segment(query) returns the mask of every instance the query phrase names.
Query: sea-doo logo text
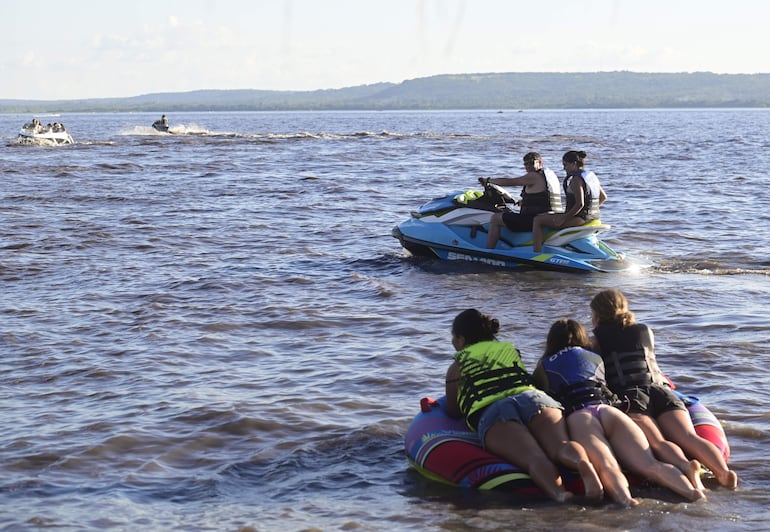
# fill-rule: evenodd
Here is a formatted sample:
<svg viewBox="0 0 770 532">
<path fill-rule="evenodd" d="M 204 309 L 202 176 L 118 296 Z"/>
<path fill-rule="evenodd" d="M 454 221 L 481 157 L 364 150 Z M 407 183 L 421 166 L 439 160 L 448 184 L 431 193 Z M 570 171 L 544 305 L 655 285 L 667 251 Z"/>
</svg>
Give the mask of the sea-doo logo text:
<svg viewBox="0 0 770 532">
<path fill-rule="evenodd" d="M 453 252 L 448 252 L 447 256 L 447 260 L 461 260 L 471 262 L 476 262 L 494 266 L 505 266 L 506 262 L 504 261 L 481 257 L 472 256 Z"/>
</svg>

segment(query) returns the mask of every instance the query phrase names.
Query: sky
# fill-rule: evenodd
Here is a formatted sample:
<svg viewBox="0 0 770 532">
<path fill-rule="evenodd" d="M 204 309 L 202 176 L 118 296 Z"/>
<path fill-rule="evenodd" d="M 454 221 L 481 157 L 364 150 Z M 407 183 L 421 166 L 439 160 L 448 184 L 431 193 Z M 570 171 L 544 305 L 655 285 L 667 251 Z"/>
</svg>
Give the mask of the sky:
<svg viewBox="0 0 770 532">
<path fill-rule="evenodd" d="M 770 2 L 759 0 L 351 0 L 0 0 L 0 99 L 62 100 L 135 96 L 149 93 L 218 89 L 310 90 L 339 88 L 447 74 L 503 72 L 591 72 L 608 71 L 661 72 L 770 73 Z"/>
</svg>

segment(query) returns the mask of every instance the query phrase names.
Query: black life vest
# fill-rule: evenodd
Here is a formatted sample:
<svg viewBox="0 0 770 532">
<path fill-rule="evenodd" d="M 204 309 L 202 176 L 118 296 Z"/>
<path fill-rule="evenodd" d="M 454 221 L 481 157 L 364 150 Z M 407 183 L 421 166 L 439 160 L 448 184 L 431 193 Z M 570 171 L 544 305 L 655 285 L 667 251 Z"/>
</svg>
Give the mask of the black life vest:
<svg viewBox="0 0 770 532">
<path fill-rule="evenodd" d="M 521 205 L 520 214 L 530 216 L 551 211 L 556 212 L 562 212 L 561 194 L 558 178 L 554 172 L 548 168 L 542 168 L 537 172 L 542 175 L 546 185 L 546 190 L 535 193 L 530 193 L 524 188 L 521 194 Z"/>
<path fill-rule="evenodd" d="M 654 341 L 652 331 L 645 324 L 636 324 L 623 328 L 613 325 L 601 324 L 593 330 L 594 335 L 598 342 L 600 353 L 605 365 L 605 378 L 610 389 L 616 393 L 631 387 L 658 384 L 668 385 L 668 381 L 659 369 L 654 352 Z"/>
</svg>

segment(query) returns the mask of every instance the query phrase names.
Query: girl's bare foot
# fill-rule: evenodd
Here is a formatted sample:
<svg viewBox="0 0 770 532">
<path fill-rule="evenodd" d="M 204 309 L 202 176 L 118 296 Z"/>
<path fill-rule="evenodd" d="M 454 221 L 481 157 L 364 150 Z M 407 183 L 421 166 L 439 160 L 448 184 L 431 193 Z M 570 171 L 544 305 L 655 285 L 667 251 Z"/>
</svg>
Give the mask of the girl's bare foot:
<svg viewBox="0 0 770 532">
<path fill-rule="evenodd" d="M 737 475 L 733 470 L 728 470 L 725 474 L 720 477 L 716 477 L 720 485 L 729 489 L 737 489 L 738 479 Z"/>
<path fill-rule="evenodd" d="M 628 508 L 639 506 L 640 502 L 637 498 L 631 498 L 626 501 L 624 501 L 620 503 L 623 507 Z"/>
<path fill-rule="evenodd" d="M 599 500 L 603 498 L 604 490 L 600 480 L 592 464 L 587 459 L 578 463 L 578 471 L 583 482 L 584 488 L 584 494 L 586 498 L 593 500 Z"/>
<path fill-rule="evenodd" d="M 701 463 L 694 459 L 689 461 L 688 469 L 685 473 L 688 479 L 694 487 L 696 489 L 704 492 L 705 488 L 702 482 L 701 475 Z"/>
</svg>

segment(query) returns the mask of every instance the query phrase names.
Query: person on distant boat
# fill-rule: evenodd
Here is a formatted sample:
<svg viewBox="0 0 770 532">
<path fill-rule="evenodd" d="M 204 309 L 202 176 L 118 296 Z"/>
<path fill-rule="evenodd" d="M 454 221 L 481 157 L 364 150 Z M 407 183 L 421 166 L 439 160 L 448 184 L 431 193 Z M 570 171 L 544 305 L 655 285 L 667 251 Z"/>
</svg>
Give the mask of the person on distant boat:
<svg viewBox="0 0 770 532">
<path fill-rule="evenodd" d="M 451 329 L 453 346 L 456 352 L 446 374 L 446 413 L 452 417 L 465 419 L 468 427 L 477 432 L 480 440 L 487 451 L 501 457 L 527 472 L 534 483 L 555 501 L 565 502 L 573 496 L 566 490 L 556 463 L 578 471 L 583 481 L 586 497 L 599 500 L 603 494 L 602 484 L 582 445 L 570 440 L 560 404 L 532 384 L 531 375 L 526 371 L 519 352 L 513 344 L 496 340 L 500 322 L 474 309 L 467 309 L 454 318 Z"/>
<path fill-rule="evenodd" d="M 685 454 L 699 461 L 713 473 L 721 486 L 732 489 L 736 489 L 738 482 L 737 474 L 729 469 L 721 451 L 713 443 L 697 434 L 684 404 L 671 389 L 670 382 L 660 369 L 655 356 L 653 331 L 647 326 L 636 322 L 634 313 L 629 310 L 627 299 L 621 291 L 616 289 L 607 289 L 598 293 L 590 302 L 593 328 L 592 350 L 602 356 L 606 369 L 605 376 L 609 389 L 628 405 L 628 414 L 643 430 L 656 456 L 663 461 L 674 463 L 685 458 Z"/>
<path fill-rule="evenodd" d="M 595 174 L 584 169 L 584 161 L 587 156 L 585 151 L 570 150 L 564 154 L 562 160 L 563 166 L 567 174 L 563 183 L 566 202 L 566 212 L 542 214 L 535 216 L 533 224 L 533 252 L 541 253 L 545 226 L 558 229 L 583 225 L 590 221 L 599 219 L 600 207 L 606 200 L 607 196 Z"/>
<path fill-rule="evenodd" d="M 513 232 L 527 232 L 532 230 L 534 217 L 539 214 L 551 211 L 561 212 L 561 195 L 559 181 L 555 173 L 548 168 L 544 167 L 541 155 L 536 152 L 528 152 L 523 158 L 524 166 L 527 172 L 524 176 L 509 178 L 479 178 L 481 184 L 490 183 L 501 186 L 522 186 L 520 212 L 506 211 L 494 214 L 491 219 L 489 227 L 486 247 L 491 250 L 497 246 L 503 224 Z"/>
<path fill-rule="evenodd" d="M 682 472 L 675 466 L 656 459 L 644 433 L 628 415 L 614 406 L 618 399 L 606 386 L 604 362 L 600 356 L 590 350 L 591 345 L 587 330 L 574 319 L 561 319 L 553 323 L 547 335 L 546 348 L 533 373 L 534 383 L 563 405 L 570 437 L 583 445 L 609 496 L 623 506 L 635 506 L 640 503 L 631 496 L 628 480 L 620 467 L 625 467 L 631 472 L 669 488 L 689 500 L 702 500 L 704 487 L 700 479 L 700 463 L 696 460 L 681 459 Z"/>
</svg>

